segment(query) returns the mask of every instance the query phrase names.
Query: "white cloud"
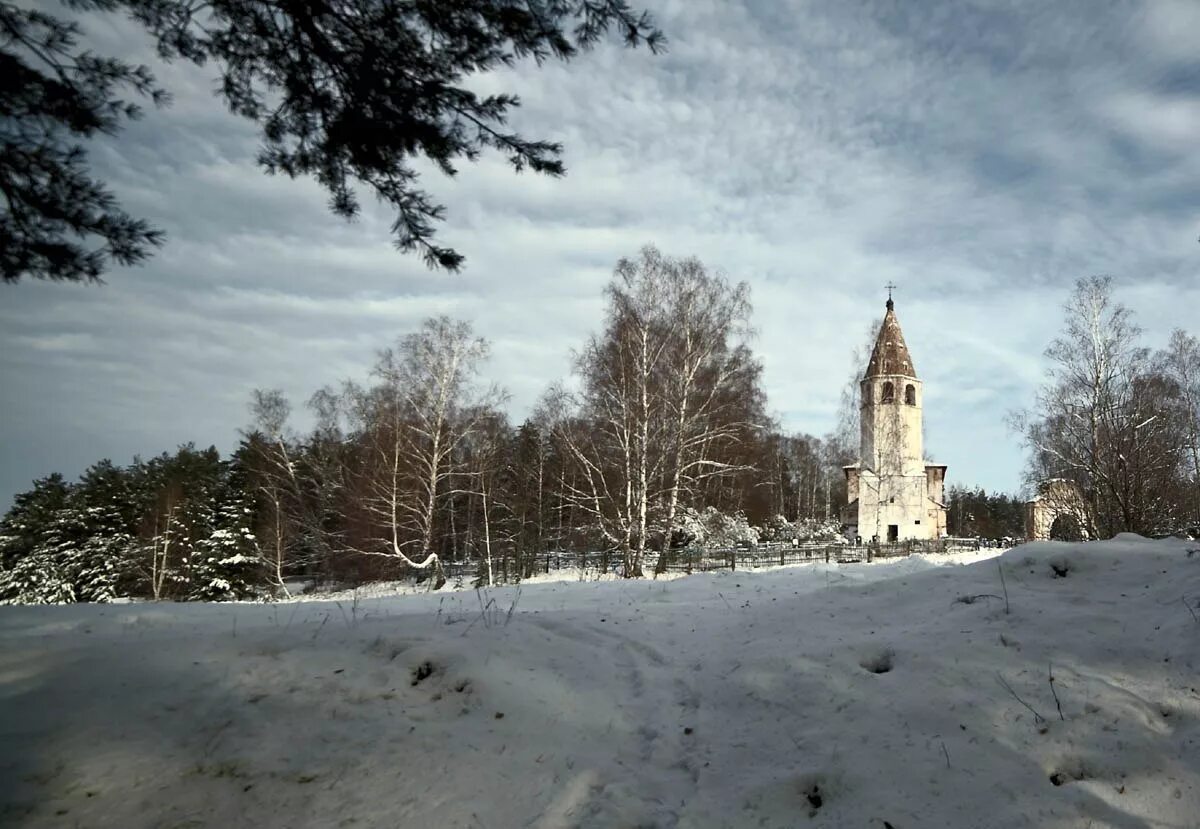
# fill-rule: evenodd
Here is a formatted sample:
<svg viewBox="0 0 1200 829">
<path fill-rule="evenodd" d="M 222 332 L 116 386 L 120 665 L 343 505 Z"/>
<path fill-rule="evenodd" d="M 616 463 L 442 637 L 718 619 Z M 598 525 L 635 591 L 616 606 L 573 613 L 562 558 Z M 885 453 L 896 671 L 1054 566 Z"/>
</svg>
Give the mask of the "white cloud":
<svg viewBox="0 0 1200 829">
<path fill-rule="evenodd" d="M 96 457 L 153 452 L 190 439 L 229 447 L 246 418 L 245 397 L 254 386 L 282 386 L 298 403 L 320 385 L 367 375 L 376 351 L 436 312 L 468 319 L 494 343 L 488 376 L 511 390 L 513 415 L 522 417 L 546 385 L 569 371 L 571 350 L 602 323 L 604 287 L 616 259 L 651 241 L 670 254 L 693 255 L 751 284 L 770 406 L 788 427 L 822 434 L 831 428 L 851 349 L 882 311 L 884 283 L 896 281 L 901 320 L 927 388 L 929 441 L 955 480 L 1009 489 L 1017 485 L 1022 458 L 1003 415 L 1028 400 L 1043 371 L 1040 354 L 1058 326 L 1058 307 L 1075 277 L 1108 272 L 1151 331 L 1190 323 L 1184 309 L 1196 307 L 1198 157 L 1192 151 L 1200 95 L 1169 80 L 1197 70 L 1193 48 L 1177 48 L 1192 4 L 1113 5 L 1102 11 L 1087 3 L 746 3 L 647 0 L 672 40 L 665 57 L 605 45 L 569 65 L 523 66 L 472 82 L 481 91 L 517 91 L 524 104 L 510 119 L 515 130 L 566 144 L 566 179 L 517 175 L 491 154 L 452 180 L 428 170 L 422 184 L 449 208 L 441 239 L 469 256 L 462 275 L 435 274 L 389 247 L 390 215 L 366 197 L 362 219 L 350 225 L 331 216 L 315 183 L 263 176 L 254 165 L 257 135 L 212 97 L 212 71 L 181 64 L 155 68 L 177 102 L 96 148 L 94 158 L 130 210 L 167 228 L 170 242 L 145 268 L 114 272 L 103 289 L 27 284 L 8 289 L 0 315 L 0 381 L 15 392 L 0 403 L 11 449 L 0 450 L 0 496 L 56 466 L 71 474 Z M 107 52 L 144 50 L 145 38 L 120 21 L 97 30 Z"/>
</svg>

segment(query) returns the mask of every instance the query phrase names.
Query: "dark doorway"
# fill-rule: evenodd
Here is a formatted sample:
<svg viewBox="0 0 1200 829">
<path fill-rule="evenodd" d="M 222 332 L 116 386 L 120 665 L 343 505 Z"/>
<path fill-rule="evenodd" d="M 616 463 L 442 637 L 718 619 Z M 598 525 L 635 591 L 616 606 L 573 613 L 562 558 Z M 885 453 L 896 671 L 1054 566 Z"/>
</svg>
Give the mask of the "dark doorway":
<svg viewBox="0 0 1200 829">
<path fill-rule="evenodd" d="M 1052 523 L 1049 532 L 1049 538 L 1053 540 L 1070 541 L 1075 542 L 1084 540 L 1084 535 L 1080 523 L 1076 517 L 1066 513 L 1057 516 Z"/>
<path fill-rule="evenodd" d="M 898 525 L 888 525 L 887 539 L 889 543 L 896 543 L 898 540 Z"/>
</svg>

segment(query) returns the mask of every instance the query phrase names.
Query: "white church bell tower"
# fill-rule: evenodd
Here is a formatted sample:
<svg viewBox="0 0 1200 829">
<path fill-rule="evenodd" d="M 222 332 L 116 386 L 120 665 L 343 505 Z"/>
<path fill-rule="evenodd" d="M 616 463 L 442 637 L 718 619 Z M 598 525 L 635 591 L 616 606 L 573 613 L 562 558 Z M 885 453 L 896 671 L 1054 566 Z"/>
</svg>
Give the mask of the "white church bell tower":
<svg viewBox="0 0 1200 829">
<path fill-rule="evenodd" d="M 845 468 L 849 501 L 844 517 L 849 537 L 884 543 L 941 538 L 946 532 L 946 513 L 943 492 L 946 466 L 926 463 L 923 450 L 923 382 L 918 378 L 895 312 L 893 300 L 889 297 L 884 318 L 860 387 L 861 394 L 859 463 Z"/>
</svg>

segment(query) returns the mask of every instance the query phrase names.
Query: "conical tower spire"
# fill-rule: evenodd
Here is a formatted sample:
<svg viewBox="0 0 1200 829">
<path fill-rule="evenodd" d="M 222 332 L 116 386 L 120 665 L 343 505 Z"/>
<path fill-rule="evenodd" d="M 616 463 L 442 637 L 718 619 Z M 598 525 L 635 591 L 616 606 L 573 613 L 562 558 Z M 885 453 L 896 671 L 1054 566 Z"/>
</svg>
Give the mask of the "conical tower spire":
<svg viewBox="0 0 1200 829">
<path fill-rule="evenodd" d="M 915 378 L 917 375 L 907 346 L 894 310 L 894 303 L 890 296 L 886 304 L 886 312 L 875 343 L 867 369 L 865 377 L 869 378 L 884 375 L 901 375 Z"/>
</svg>

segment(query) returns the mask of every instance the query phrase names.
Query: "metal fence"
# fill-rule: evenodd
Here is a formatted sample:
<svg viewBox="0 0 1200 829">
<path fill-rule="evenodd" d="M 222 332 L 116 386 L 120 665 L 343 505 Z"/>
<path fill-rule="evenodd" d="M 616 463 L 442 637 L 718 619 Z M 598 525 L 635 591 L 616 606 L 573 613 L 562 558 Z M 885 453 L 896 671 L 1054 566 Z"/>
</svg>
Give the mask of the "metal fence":
<svg viewBox="0 0 1200 829">
<path fill-rule="evenodd" d="M 692 573 L 719 570 L 752 570 L 766 567 L 819 562 L 844 564 L 866 562 L 882 558 L 897 558 L 917 554 L 934 554 L 981 549 L 982 541 L 972 538 L 945 538 L 931 541 L 909 541 L 890 544 L 790 544 L 778 542 L 722 548 L 692 548 L 668 551 L 662 571 Z M 572 552 L 560 551 L 539 554 L 526 562 L 536 572 L 545 573 L 574 568 L 590 574 L 621 574 L 624 562 L 619 552 Z M 445 562 L 443 566 L 448 579 L 466 581 L 480 575 L 480 561 Z M 521 575 L 515 563 L 507 558 L 498 558 L 493 564 L 493 572 L 497 582 L 504 583 L 517 580 Z M 643 569 L 647 574 L 659 571 L 660 552 L 647 551 L 643 559 Z"/>
<path fill-rule="evenodd" d="M 773 543 L 731 548 L 671 551 L 664 569 L 669 571 L 698 572 L 720 569 L 758 569 L 766 567 L 815 562 L 846 564 L 872 561 L 879 558 L 895 558 L 918 554 L 933 554 L 980 549 L 980 542 L 976 539 L 945 538 L 931 541 L 911 541 L 888 544 L 849 545 L 845 544 L 809 544 L 793 545 Z"/>
</svg>

